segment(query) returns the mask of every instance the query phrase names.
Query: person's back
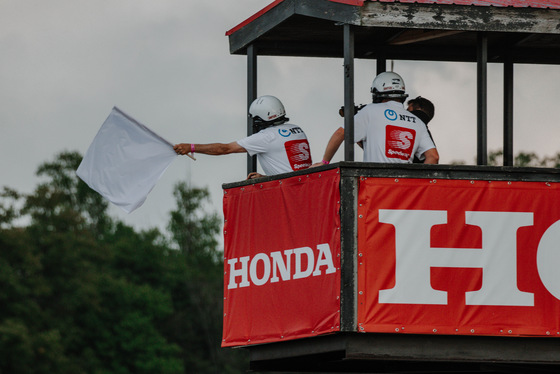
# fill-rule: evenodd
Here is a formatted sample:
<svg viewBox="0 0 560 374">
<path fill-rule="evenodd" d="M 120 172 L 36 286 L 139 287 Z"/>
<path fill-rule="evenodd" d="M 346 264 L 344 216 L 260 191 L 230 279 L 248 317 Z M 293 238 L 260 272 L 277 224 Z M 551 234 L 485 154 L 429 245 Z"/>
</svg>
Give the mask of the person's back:
<svg viewBox="0 0 560 374">
<path fill-rule="evenodd" d="M 364 155 L 364 162 L 409 163 L 415 154 L 422 154 L 433 146 L 425 126 L 418 118 L 403 108 L 402 104 L 396 101 L 388 101 L 386 102 L 369 104 L 355 115 L 354 122 L 355 139 L 363 141 Z"/>
<path fill-rule="evenodd" d="M 414 156 L 424 155 L 424 164 L 437 164 L 440 159 L 434 144 L 429 135 L 426 126 L 415 116 L 403 108 L 404 101 L 408 96 L 405 92 L 405 86 L 401 76 L 393 72 L 384 72 L 375 77 L 372 83 L 371 91 L 372 95 L 372 103 L 361 109 L 354 117 L 354 142 L 362 145 L 364 149 L 364 162 L 401 163 L 411 163 Z M 329 163 L 344 140 L 344 128 L 340 127 L 334 132 L 326 146 L 322 162 L 312 166 L 318 166 Z"/>
<path fill-rule="evenodd" d="M 362 141 L 364 149 L 364 162 L 400 163 L 411 163 L 414 156 L 420 156 L 425 152 L 435 147 L 425 125 L 414 115 L 403 108 L 404 101 L 408 96 L 405 92 L 405 86 L 401 76 L 393 72 L 386 72 L 378 75 L 371 84 L 372 102 L 356 114 L 354 118 L 354 137 L 356 142 Z"/>
<path fill-rule="evenodd" d="M 286 116 L 286 111 L 281 101 L 274 96 L 264 95 L 254 100 L 250 106 L 249 115 L 253 120 L 253 128 L 255 133 L 240 140 L 228 143 L 210 143 L 206 144 L 182 143 L 174 145 L 174 150 L 179 154 L 192 156 L 195 152 L 204 154 L 217 155 L 246 152 L 251 156 L 256 155 L 263 170 L 268 175 L 273 175 L 295 171 L 307 168 L 312 165 L 309 145 L 306 135 L 300 127 L 286 123 L 290 120 Z M 250 172 L 247 178 L 250 179 L 263 176 L 256 172 Z"/>
<path fill-rule="evenodd" d="M 266 175 L 274 175 L 308 168 L 311 164 L 310 147 L 305 133 L 300 127 L 287 123 L 264 128 L 252 136 L 236 141 L 251 155 L 257 155 L 262 168 Z"/>
</svg>

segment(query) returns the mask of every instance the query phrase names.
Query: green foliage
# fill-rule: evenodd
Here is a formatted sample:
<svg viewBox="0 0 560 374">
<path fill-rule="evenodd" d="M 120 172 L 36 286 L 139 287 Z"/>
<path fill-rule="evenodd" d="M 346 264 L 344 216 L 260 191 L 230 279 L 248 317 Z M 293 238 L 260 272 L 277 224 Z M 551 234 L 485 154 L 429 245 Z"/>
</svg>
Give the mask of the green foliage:
<svg viewBox="0 0 560 374">
<path fill-rule="evenodd" d="M 207 190 L 196 188 L 189 188 L 186 183 L 178 183 L 175 188 L 174 195 L 176 199 L 177 205 L 176 209 L 171 212 L 171 217 L 168 228 L 172 235 L 174 241 L 185 255 L 193 255 L 196 257 L 205 256 L 215 258 L 217 243 L 216 236 L 219 231 L 219 226 L 220 222 L 217 214 L 210 214 L 202 212 L 196 215 L 198 209 L 209 199 L 209 194 Z"/>
<path fill-rule="evenodd" d="M 560 167 L 560 152 L 553 156 L 547 156 L 540 158 L 536 153 L 532 152 L 518 152 L 514 157 L 514 166 L 525 167 L 539 167 L 556 168 Z M 503 165 L 503 150 L 497 150 L 489 153 L 488 158 L 488 164 L 490 165 L 499 166 Z"/>
<path fill-rule="evenodd" d="M 76 152 L 63 152 L 57 156 L 54 162 L 46 162 L 38 168 L 37 175 L 49 178 L 46 182 L 42 183 L 36 188 L 35 193 L 27 197 L 23 213 L 31 216 L 37 229 L 58 230 L 65 232 L 71 230 L 86 230 L 98 238 L 111 229 L 111 220 L 107 215 L 108 202 L 97 193 L 91 189 L 74 174 L 81 161 L 81 155 Z"/>
<path fill-rule="evenodd" d="M 182 356 L 187 372 L 198 373 L 242 373 L 248 366 L 243 352 L 221 348 L 223 287 L 223 261 L 216 249 L 217 245 L 216 237 L 220 229 L 220 220 L 216 214 L 208 214 L 201 209 L 210 198 L 207 190 L 190 188 L 184 183 L 178 183 L 175 188 L 176 209 L 172 211 L 168 227 L 174 244 L 179 248 L 178 271 L 183 275 L 171 286 L 177 317 L 167 326 L 169 335 L 182 349 Z"/>
<path fill-rule="evenodd" d="M 545 156 L 541 158 L 534 152 L 525 152 L 521 151 L 514 156 L 513 165 L 517 167 L 535 167 L 558 168 L 560 167 L 560 152 L 559 152 L 552 156 Z M 503 166 L 503 151 L 500 149 L 488 152 L 488 165 L 493 166 Z M 452 165 L 464 165 L 467 163 L 463 160 L 455 160 L 450 163 Z M 476 164 L 476 157 L 473 162 Z"/>
<path fill-rule="evenodd" d="M 5 186 L 3 190 L 0 194 L 0 213 L 0 228 L 10 226 L 13 220 L 19 216 L 19 209 L 15 206 L 20 199 L 20 195 L 16 191 L 11 189 Z"/>
<path fill-rule="evenodd" d="M 155 229 L 140 232 L 110 217 L 107 212 L 108 203 L 74 175 L 82 157 L 77 152 L 66 152 L 39 167 L 37 174 L 45 179 L 27 197 L 5 187 L 0 196 L 0 317 L 0 374 L 63 374 L 240 373 L 246 370 L 247 362 L 243 352 L 220 348 L 222 313 L 223 262 L 217 248 L 220 220 L 216 214 L 206 212 L 204 205 L 208 199 L 208 190 L 192 188 L 183 183 L 175 187 L 176 209 L 170 214 L 169 233 L 162 233 Z M 28 222 L 20 227 L 14 222 Z"/>
</svg>

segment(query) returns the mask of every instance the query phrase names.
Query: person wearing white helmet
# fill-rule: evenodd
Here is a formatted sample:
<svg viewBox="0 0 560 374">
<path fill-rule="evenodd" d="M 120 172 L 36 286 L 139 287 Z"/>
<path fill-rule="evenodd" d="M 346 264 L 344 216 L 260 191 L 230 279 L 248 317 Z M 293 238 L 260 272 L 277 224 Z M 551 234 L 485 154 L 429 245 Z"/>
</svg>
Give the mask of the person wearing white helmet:
<svg viewBox="0 0 560 374">
<path fill-rule="evenodd" d="M 246 152 L 251 156 L 256 155 L 263 170 L 266 175 L 273 175 L 295 171 L 307 168 L 312 164 L 309 144 L 305 132 L 298 126 L 287 123 L 290 119 L 286 117 L 285 109 L 280 100 L 273 96 L 267 95 L 258 98 L 251 103 L 248 114 L 254 119 L 254 134 L 240 140 L 229 143 L 215 143 L 205 144 L 183 143 L 174 145 L 174 150 L 181 155 L 190 155 L 197 153 L 212 155 L 220 155 Z M 261 174 L 254 172 L 249 174 L 248 179 L 262 176 Z"/>
<path fill-rule="evenodd" d="M 405 85 L 401 76 L 393 72 L 385 72 L 380 74 L 373 80 L 371 89 L 372 97 L 372 103 L 367 105 L 354 115 L 354 142 L 362 143 L 364 151 L 364 162 L 401 163 L 412 163 L 414 156 L 420 157 L 427 164 L 437 164 L 439 160 L 439 155 L 423 121 L 412 113 L 404 109 L 403 104 L 408 96 L 405 92 Z M 339 127 L 332 136 L 327 145 L 322 162 L 313 166 L 328 164 L 344 140 L 344 127 Z"/>
</svg>

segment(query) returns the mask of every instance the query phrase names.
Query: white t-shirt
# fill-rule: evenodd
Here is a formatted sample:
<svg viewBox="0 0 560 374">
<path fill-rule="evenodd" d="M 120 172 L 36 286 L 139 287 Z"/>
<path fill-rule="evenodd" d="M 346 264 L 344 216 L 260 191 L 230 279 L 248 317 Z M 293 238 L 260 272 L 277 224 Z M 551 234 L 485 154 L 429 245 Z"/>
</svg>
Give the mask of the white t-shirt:
<svg viewBox="0 0 560 374">
<path fill-rule="evenodd" d="M 247 150 L 248 154 L 252 156 L 256 154 L 263 170 L 266 175 L 273 175 L 300 170 L 307 168 L 312 164 L 309 144 L 306 136 L 303 130 L 298 126 L 291 124 L 283 124 L 266 128 L 253 135 L 237 141 L 240 146 Z"/>
<path fill-rule="evenodd" d="M 354 118 L 354 136 L 355 142 L 363 141 L 364 157 L 364 162 L 401 163 L 411 163 L 415 154 L 419 157 L 429 149 L 436 148 L 430 136 L 425 125 L 418 117 L 404 109 L 401 103 L 394 101 L 383 103 L 369 104 L 356 114 Z"/>
</svg>

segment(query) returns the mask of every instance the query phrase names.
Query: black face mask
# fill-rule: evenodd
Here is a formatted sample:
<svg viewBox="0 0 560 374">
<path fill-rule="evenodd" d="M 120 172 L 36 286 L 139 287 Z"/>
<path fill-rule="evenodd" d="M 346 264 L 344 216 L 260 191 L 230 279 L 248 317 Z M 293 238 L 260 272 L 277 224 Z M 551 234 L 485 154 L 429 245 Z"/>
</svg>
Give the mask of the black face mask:
<svg viewBox="0 0 560 374">
<path fill-rule="evenodd" d="M 427 125 L 430 122 L 431 118 L 424 112 L 420 110 L 415 110 L 411 111 L 411 113 L 418 117 L 421 120 Z"/>
<path fill-rule="evenodd" d="M 256 117 L 254 118 L 253 127 L 253 132 L 256 133 L 266 128 L 273 126 L 279 125 L 289 121 L 289 118 L 283 116 L 281 117 L 276 119 L 272 121 L 263 121 L 260 117 Z"/>
<path fill-rule="evenodd" d="M 253 132 L 256 133 L 260 131 L 265 128 L 269 127 L 272 125 L 269 123 L 267 123 L 261 120 L 255 120 L 253 124 Z"/>
</svg>

